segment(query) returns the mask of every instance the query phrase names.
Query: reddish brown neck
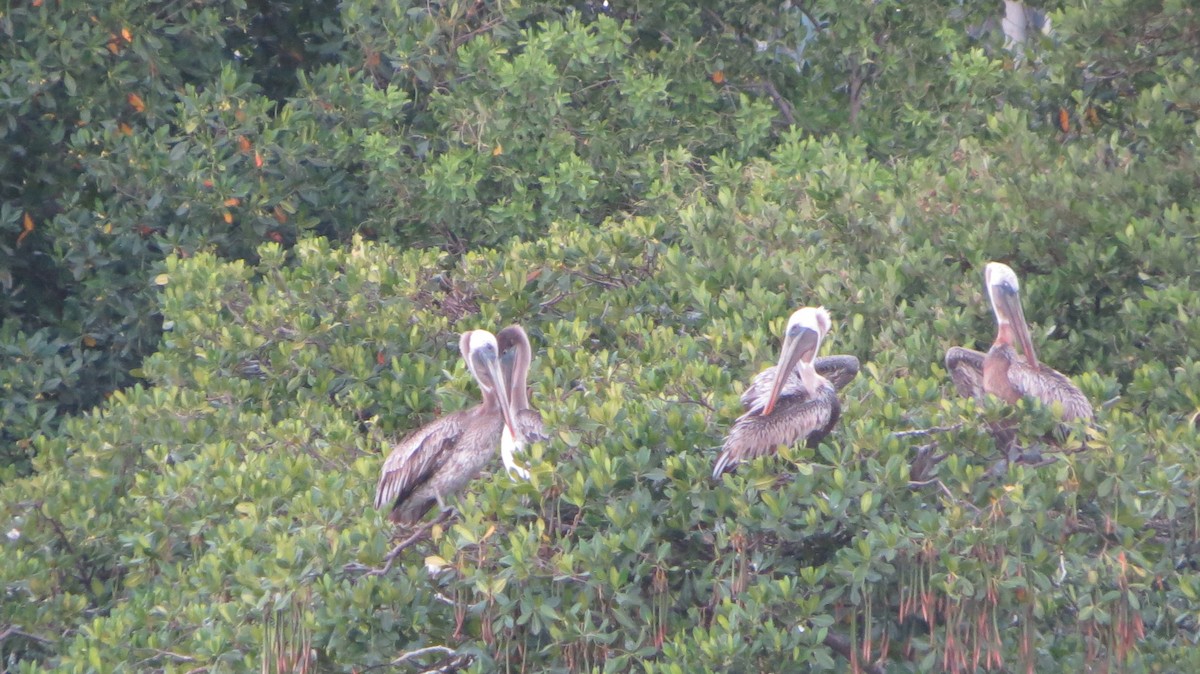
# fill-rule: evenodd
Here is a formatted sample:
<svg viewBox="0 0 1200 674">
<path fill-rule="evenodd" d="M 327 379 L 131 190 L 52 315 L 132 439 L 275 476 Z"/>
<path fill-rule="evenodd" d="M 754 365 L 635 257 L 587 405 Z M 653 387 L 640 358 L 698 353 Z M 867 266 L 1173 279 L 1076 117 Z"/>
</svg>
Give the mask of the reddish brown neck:
<svg viewBox="0 0 1200 674">
<path fill-rule="evenodd" d="M 1007 323 L 999 323 L 997 335 L 993 345 L 996 346 L 1012 346 L 1015 336 L 1011 324 Z"/>
</svg>

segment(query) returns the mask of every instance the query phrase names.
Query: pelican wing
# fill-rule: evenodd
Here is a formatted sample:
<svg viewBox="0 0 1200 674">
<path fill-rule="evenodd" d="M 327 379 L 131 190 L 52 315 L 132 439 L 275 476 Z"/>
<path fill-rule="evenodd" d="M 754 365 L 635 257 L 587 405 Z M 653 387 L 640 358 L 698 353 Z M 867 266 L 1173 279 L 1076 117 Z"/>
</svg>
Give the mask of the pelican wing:
<svg viewBox="0 0 1200 674">
<path fill-rule="evenodd" d="M 816 358 L 813 364 L 817 373 L 831 382 L 838 392 L 855 378 L 859 370 L 859 360 L 853 355 L 836 355 Z M 771 366 L 756 375 L 751 384 L 739 399 L 747 413 L 761 410 L 765 405 L 775 379 L 777 367 Z M 792 396 L 808 397 L 797 368 L 789 374 L 780 393 L 781 398 Z"/>
<path fill-rule="evenodd" d="M 405 500 L 422 484 L 428 480 L 445 461 L 450 451 L 460 439 L 464 430 L 460 415 L 456 413 L 441 418 L 421 428 L 396 444 L 384 463 L 377 489 L 374 504 L 377 509 L 387 506 L 394 508 Z"/>
<path fill-rule="evenodd" d="M 1021 395 L 1036 398 L 1048 406 L 1058 402 L 1062 408 L 1064 421 L 1079 419 L 1091 420 L 1094 414 L 1092 406 L 1084 395 L 1066 376 L 1055 370 L 1043 365 L 1035 369 L 1022 359 L 1016 359 L 1009 365 L 1008 377 L 1011 384 Z"/>
<path fill-rule="evenodd" d="M 984 396 L 983 379 L 983 366 L 985 354 L 978 351 L 955 346 L 948 349 L 945 355 L 945 364 L 960 396 L 980 399 Z"/>
<path fill-rule="evenodd" d="M 805 438 L 811 447 L 830 431 L 840 415 L 840 406 L 833 385 L 824 385 L 817 397 L 810 397 L 805 394 L 781 396 L 771 415 L 764 416 L 757 411 L 747 412 L 737 419 L 723 445 L 722 450 L 714 466 L 713 475 L 717 479 L 722 473 L 733 469 L 738 463 L 773 453 L 781 445 L 791 445 Z"/>
<path fill-rule="evenodd" d="M 854 355 L 832 355 L 834 356 L 818 357 L 814 360 L 814 367 L 817 373 L 831 382 L 836 390 L 840 391 L 856 377 L 860 368 L 859 360 Z"/>
<path fill-rule="evenodd" d="M 516 413 L 515 421 L 518 427 L 518 430 L 527 442 L 534 442 L 546 440 L 550 438 L 544 432 L 542 419 L 539 412 L 530 408 L 527 408 Z"/>
</svg>

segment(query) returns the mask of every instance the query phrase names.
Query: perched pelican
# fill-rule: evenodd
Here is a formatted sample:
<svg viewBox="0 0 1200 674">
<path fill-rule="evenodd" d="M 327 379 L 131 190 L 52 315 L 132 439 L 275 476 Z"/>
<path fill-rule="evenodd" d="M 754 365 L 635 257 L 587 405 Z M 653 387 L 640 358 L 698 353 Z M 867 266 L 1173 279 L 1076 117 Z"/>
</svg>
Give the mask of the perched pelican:
<svg viewBox="0 0 1200 674">
<path fill-rule="evenodd" d="M 723 472 L 733 470 L 738 463 L 772 453 L 779 445 L 790 445 L 803 438 L 812 448 L 832 430 L 840 415 L 840 404 L 836 393 L 857 375 L 859 365 L 854 356 L 837 356 L 821 359 L 814 358 L 831 326 L 831 318 L 824 308 L 805 307 L 795 311 L 789 319 L 778 364 L 758 374 L 740 400 L 747 411 L 735 421 L 714 467 L 713 476 L 717 480 Z"/>
<path fill-rule="evenodd" d="M 465 332 L 460 339 L 460 350 L 469 370 L 480 386 L 483 401 L 480 405 L 446 415 L 422 427 L 394 446 L 383 466 L 374 502 L 376 508 L 390 507 L 390 519 L 396 523 L 413 524 L 420 520 L 434 503 L 445 509 L 444 497 L 457 491 L 478 474 L 492 456 L 497 439 L 514 428 L 509 389 L 506 385 L 496 338 L 484 329 Z"/>
<path fill-rule="evenodd" d="M 512 325 L 497 333 L 502 373 L 509 387 L 511 408 L 517 434 L 513 435 L 505 429 L 501 444 L 501 453 L 510 479 L 514 474 L 525 479 L 529 479 L 529 472 L 514 461 L 513 454 L 521 452 L 527 442 L 534 442 L 548 438 L 543 431 L 541 415 L 529 405 L 527 376 L 531 361 L 532 351 L 527 335 L 520 325 Z"/>
<path fill-rule="evenodd" d="M 527 380 L 528 371 L 531 363 L 532 349 L 525 331 L 518 325 L 512 325 L 500 331 L 496 336 L 500 354 L 501 369 L 511 391 L 510 402 L 516 428 L 527 442 L 548 439 L 543 430 L 541 414 L 530 407 Z"/>
<path fill-rule="evenodd" d="M 1023 397 L 1033 397 L 1048 405 L 1060 403 L 1064 421 L 1093 419 L 1093 407 L 1081 391 L 1065 376 L 1038 361 L 1019 297 L 1019 282 L 1013 270 L 1003 263 L 991 262 L 985 267 L 985 283 L 998 326 L 996 339 L 987 354 L 960 347 L 952 347 L 946 352 L 945 363 L 959 393 L 965 397 L 982 398 L 989 393 L 1013 404 Z M 1014 340 L 1020 344 L 1024 357 L 1018 356 L 1014 347 Z"/>
</svg>

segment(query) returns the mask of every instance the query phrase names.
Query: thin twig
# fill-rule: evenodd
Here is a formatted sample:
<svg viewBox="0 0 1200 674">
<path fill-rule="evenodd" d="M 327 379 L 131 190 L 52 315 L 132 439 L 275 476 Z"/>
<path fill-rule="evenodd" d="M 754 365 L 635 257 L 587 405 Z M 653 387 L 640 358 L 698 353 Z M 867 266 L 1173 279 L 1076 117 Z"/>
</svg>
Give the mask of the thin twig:
<svg viewBox="0 0 1200 674">
<path fill-rule="evenodd" d="M 659 399 L 670 404 L 690 404 L 700 406 L 712 412 L 716 411 L 714 407 L 702 400 L 698 400 L 687 398 L 670 399 L 659 395 Z"/>
<path fill-rule="evenodd" d="M 152 651 L 154 654 L 140 661 L 138 665 L 145 664 L 165 657 L 170 658 L 176 662 L 181 663 L 192 663 L 197 661 L 195 657 L 185 655 L 156 648 L 148 648 L 144 650 Z"/>
<path fill-rule="evenodd" d="M 43 644 L 48 644 L 52 643 L 49 639 L 26 632 L 17 625 L 9 625 L 0 632 L 0 642 L 2 642 L 10 637 L 23 637 L 37 642 Z"/>
<path fill-rule="evenodd" d="M 495 19 L 484 23 L 478 28 L 458 36 L 453 39 L 454 47 L 457 48 L 477 35 L 490 30 L 504 22 L 500 19 Z"/>
<path fill-rule="evenodd" d="M 457 655 L 446 659 L 436 665 L 432 668 L 421 672 L 418 674 L 453 674 L 469 666 L 474 659 L 474 655 Z"/>
<path fill-rule="evenodd" d="M 959 422 L 951 426 L 943 427 L 935 427 L 924 429 L 916 429 L 907 431 L 893 432 L 888 437 L 900 438 L 911 437 L 921 437 L 937 433 L 943 433 L 957 431 L 963 427 L 963 423 Z"/>
<path fill-rule="evenodd" d="M 558 295 L 550 299 L 540 303 L 538 305 L 540 309 L 547 309 L 552 307 L 558 303 L 566 297 L 567 293 L 565 291 L 558 294 Z"/>
<path fill-rule="evenodd" d="M 458 655 L 455 650 L 445 646 L 430 646 L 401 654 L 398 658 L 393 659 L 390 664 L 393 666 L 402 664 L 412 659 L 433 653 L 440 653 L 446 655 Z"/>
<path fill-rule="evenodd" d="M 390 569 L 396 559 L 402 552 L 428 534 L 432 528 L 449 520 L 454 514 L 453 510 L 448 509 L 441 512 L 436 519 L 422 526 L 391 550 L 385 557 L 385 564 L 381 567 L 373 568 L 354 562 L 345 565 L 343 569 L 348 572 L 363 572 L 363 576 L 373 576 L 386 574 Z"/>
<path fill-rule="evenodd" d="M 982 512 L 979 508 L 968 501 L 962 500 L 955 496 L 941 480 L 937 478 L 930 478 L 932 479 L 921 481 L 911 481 L 908 483 L 911 488 L 917 488 L 934 484 L 938 486 L 948 498 L 955 502 L 965 505 L 976 513 Z"/>
<path fill-rule="evenodd" d="M 449 647 L 437 645 L 421 648 L 401 654 L 391 662 L 368 666 L 360 671 L 368 671 L 385 667 L 392 667 L 402 665 L 416 658 L 432 654 L 440 654 L 445 656 L 442 660 L 429 669 L 422 669 L 420 674 L 428 674 L 454 672 L 468 665 L 473 660 L 473 656 L 460 654 Z"/>
<path fill-rule="evenodd" d="M 779 92 L 771 80 L 764 80 L 763 82 L 746 84 L 743 88 L 749 90 L 760 90 L 768 95 L 772 100 L 788 125 L 795 126 L 795 121 L 792 104 L 779 93 Z"/>
</svg>

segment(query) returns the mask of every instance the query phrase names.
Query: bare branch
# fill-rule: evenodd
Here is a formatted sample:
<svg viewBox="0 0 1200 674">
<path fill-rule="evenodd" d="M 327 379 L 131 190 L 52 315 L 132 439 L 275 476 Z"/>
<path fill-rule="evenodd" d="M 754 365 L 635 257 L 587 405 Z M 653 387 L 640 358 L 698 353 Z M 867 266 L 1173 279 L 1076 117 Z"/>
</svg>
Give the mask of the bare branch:
<svg viewBox="0 0 1200 674">
<path fill-rule="evenodd" d="M 433 653 L 440 653 L 444 655 L 457 655 L 455 650 L 445 646 L 429 646 L 404 653 L 392 660 L 390 664 L 394 666 L 404 663 L 414 658 L 421 657 Z"/>
<path fill-rule="evenodd" d="M 961 430 L 964 423 L 960 422 L 954 425 L 943 427 L 935 427 L 924 429 L 917 429 L 906 431 L 893 432 L 888 436 L 897 438 L 914 437 L 921 437 L 937 433 L 944 433 Z"/>
<path fill-rule="evenodd" d="M 759 90 L 768 95 L 773 101 L 786 122 L 791 126 L 795 126 L 795 121 L 792 104 L 779 93 L 773 82 L 766 80 L 759 83 L 745 84 L 742 88 L 749 90 Z"/>
<path fill-rule="evenodd" d="M 52 643 L 49 639 L 26 632 L 18 625 L 9 625 L 0 631 L 0 643 L 11 637 L 22 637 L 43 644 L 48 644 Z"/>
<path fill-rule="evenodd" d="M 361 671 L 366 671 L 386 667 L 394 667 L 406 664 L 417 664 L 410 661 L 425 656 L 435 654 L 445 656 L 430 668 L 420 670 L 420 674 L 450 674 L 458 671 L 470 665 L 475 656 L 462 654 L 446 646 L 436 645 L 421 648 L 402 653 L 390 662 L 367 667 Z"/>
<path fill-rule="evenodd" d="M 918 482 L 924 480 L 931 470 L 948 456 L 946 453 L 938 454 L 932 453 L 938 446 L 938 442 L 936 441 L 917 447 L 914 458 L 910 462 L 910 478 Z"/>
<path fill-rule="evenodd" d="M 922 481 L 910 481 L 908 485 L 912 488 L 918 488 L 932 484 L 936 484 L 948 498 L 955 502 L 966 506 L 976 513 L 982 512 L 979 508 L 968 501 L 963 500 L 956 497 L 940 479 L 936 478 Z"/>
<path fill-rule="evenodd" d="M 402 552 L 427 535 L 434 527 L 444 523 L 454 516 L 454 510 L 448 509 L 441 512 L 436 519 L 423 525 L 391 550 L 385 557 L 385 564 L 381 567 L 370 567 L 354 562 L 344 565 L 343 570 L 350 573 L 359 572 L 366 576 L 384 575 L 389 571 L 395 560 Z"/>
</svg>

